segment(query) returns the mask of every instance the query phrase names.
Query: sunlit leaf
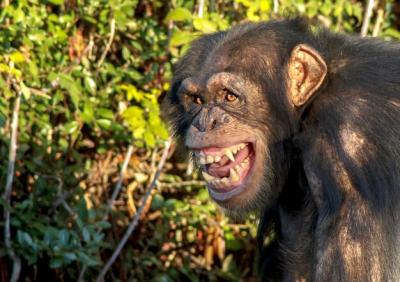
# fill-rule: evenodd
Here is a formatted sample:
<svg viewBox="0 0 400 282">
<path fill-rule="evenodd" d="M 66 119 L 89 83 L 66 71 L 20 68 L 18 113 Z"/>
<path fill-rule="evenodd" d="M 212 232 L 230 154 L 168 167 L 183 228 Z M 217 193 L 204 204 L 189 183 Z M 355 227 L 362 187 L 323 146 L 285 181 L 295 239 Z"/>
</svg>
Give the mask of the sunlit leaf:
<svg viewBox="0 0 400 282">
<path fill-rule="evenodd" d="M 167 14 L 166 19 L 167 21 L 171 20 L 176 21 L 181 21 L 190 20 L 192 17 L 192 13 L 188 10 L 184 8 L 180 7 L 177 8 L 171 11 Z"/>
</svg>

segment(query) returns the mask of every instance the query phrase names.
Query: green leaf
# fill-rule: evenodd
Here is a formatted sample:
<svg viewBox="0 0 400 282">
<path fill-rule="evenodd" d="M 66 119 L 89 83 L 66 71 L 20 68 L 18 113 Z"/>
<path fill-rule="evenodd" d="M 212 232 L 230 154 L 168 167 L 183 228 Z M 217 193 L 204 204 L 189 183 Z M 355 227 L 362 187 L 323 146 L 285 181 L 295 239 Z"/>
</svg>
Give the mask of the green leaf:
<svg viewBox="0 0 400 282">
<path fill-rule="evenodd" d="M 62 266 L 63 262 L 61 258 L 53 258 L 52 260 L 51 258 L 50 264 L 50 268 L 58 268 Z"/>
<path fill-rule="evenodd" d="M 73 261 L 75 261 L 77 258 L 76 254 L 71 252 L 65 252 L 67 253 L 63 253 L 63 257 L 68 260 Z"/>
<path fill-rule="evenodd" d="M 180 21 L 191 20 L 192 18 L 192 14 L 188 9 L 180 7 L 177 8 L 171 11 L 167 14 L 166 19 L 168 21 L 172 20 L 175 21 Z"/>
<path fill-rule="evenodd" d="M 95 94 L 96 88 L 96 83 L 93 78 L 86 76 L 88 77 L 85 77 L 84 82 L 85 84 L 85 88 L 89 90 L 89 92 L 93 94 L 94 92 Z"/>
<path fill-rule="evenodd" d="M 62 5 L 64 2 L 64 0 L 47 0 L 48 2 L 56 5 Z"/>
<path fill-rule="evenodd" d="M 17 230 L 17 239 L 20 244 L 29 246 L 29 247 L 33 245 L 33 241 L 31 235 L 23 231 L 19 230 Z"/>
<path fill-rule="evenodd" d="M 10 55 L 10 60 L 15 63 L 21 63 L 25 61 L 25 59 L 22 53 L 19 52 L 15 52 Z"/>
<path fill-rule="evenodd" d="M 107 130 L 111 127 L 112 123 L 111 120 L 105 119 L 98 119 L 97 122 L 98 125 L 102 128 L 106 130 Z"/>
<path fill-rule="evenodd" d="M 86 227 L 85 226 L 82 230 L 82 235 L 85 242 L 89 242 L 90 240 L 90 233 L 88 228 Z"/>
<path fill-rule="evenodd" d="M 68 135 L 72 134 L 78 129 L 79 125 L 77 121 L 72 121 L 70 122 L 66 124 L 65 123 L 64 130 Z"/>
<path fill-rule="evenodd" d="M 83 252 L 81 251 L 78 252 L 78 257 L 81 262 L 86 265 L 90 266 L 94 266 L 99 264 L 99 262 L 95 259 L 89 256 Z"/>
<path fill-rule="evenodd" d="M 69 232 L 67 231 L 69 230 L 63 229 L 61 231 L 60 229 L 58 236 L 59 242 L 62 247 L 64 247 L 68 244 L 70 236 Z"/>
<path fill-rule="evenodd" d="M 87 100 L 84 105 L 83 112 L 81 113 L 81 117 L 83 121 L 87 123 L 91 122 L 94 118 L 94 110 L 91 101 Z"/>
<path fill-rule="evenodd" d="M 205 33 L 208 33 L 215 32 L 217 29 L 216 25 L 212 22 L 204 18 L 195 18 L 193 22 L 193 26 L 196 27 L 194 28 Z"/>
<path fill-rule="evenodd" d="M 69 75 L 61 74 L 59 77 L 59 81 L 60 85 L 63 89 L 67 90 L 76 109 L 79 109 L 79 105 L 80 97 L 81 93 L 79 84 Z"/>
<path fill-rule="evenodd" d="M 143 137 L 146 143 L 149 147 L 154 147 L 155 145 L 155 140 L 154 136 L 151 132 L 147 131 L 145 131 Z"/>
<path fill-rule="evenodd" d="M 27 87 L 26 86 L 23 82 L 20 83 L 21 91 L 23 95 L 26 100 L 30 100 L 29 99 L 31 96 L 31 92 L 29 88 Z"/>
<path fill-rule="evenodd" d="M 190 42 L 194 39 L 194 35 L 190 32 L 186 31 L 175 30 L 172 35 L 170 41 L 170 45 L 176 47 L 176 46 L 180 46 L 186 44 Z"/>
</svg>

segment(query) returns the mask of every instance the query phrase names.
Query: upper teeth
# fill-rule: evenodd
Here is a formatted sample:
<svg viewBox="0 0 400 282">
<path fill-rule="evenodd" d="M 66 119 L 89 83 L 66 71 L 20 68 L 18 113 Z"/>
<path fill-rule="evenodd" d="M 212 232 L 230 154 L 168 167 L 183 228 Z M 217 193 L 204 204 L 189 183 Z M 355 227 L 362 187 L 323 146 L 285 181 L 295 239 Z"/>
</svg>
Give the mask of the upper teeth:
<svg viewBox="0 0 400 282">
<path fill-rule="evenodd" d="M 241 144 L 234 145 L 217 152 L 209 153 L 205 154 L 204 151 L 200 151 L 200 152 L 195 154 L 198 156 L 198 162 L 202 165 L 208 164 L 216 162 L 219 162 L 224 155 L 228 157 L 227 158 L 233 162 L 235 161 L 234 154 L 235 154 L 246 146 L 246 143 L 239 143 Z"/>
<path fill-rule="evenodd" d="M 250 160 L 248 156 L 247 158 L 240 163 L 231 168 L 230 169 L 229 176 L 220 178 L 219 177 L 215 177 L 209 174 L 205 171 L 202 171 L 202 174 L 205 181 L 215 187 L 218 188 L 228 187 L 228 186 L 237 184 L 237 183 L 240 179 L 240 177 L 244 171 L 248 169 L 250 165 Z"/>
</svg>

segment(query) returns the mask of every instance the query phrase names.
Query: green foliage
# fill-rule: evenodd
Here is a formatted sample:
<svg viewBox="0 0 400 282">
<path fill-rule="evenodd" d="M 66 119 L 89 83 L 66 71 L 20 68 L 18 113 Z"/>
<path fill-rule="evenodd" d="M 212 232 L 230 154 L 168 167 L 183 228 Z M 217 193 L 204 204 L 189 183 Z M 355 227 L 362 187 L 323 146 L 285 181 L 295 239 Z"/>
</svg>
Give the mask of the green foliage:
<svg viewBox="0 0 400 282">
<path fill-rule="evenodd" d="M 0 13 L 0 182 L 2 188 L 6 182 L 12 111 L 18 91 L 22 96 L 19 123 L 17 160 L 11 205 L 0 201 L 2 208 L 11 211 L 12 246 L 23 261 L 21 280 L 32 277 L 32 273 L 48 273 L 47 267 L 53 268 L 54 280 L 76 280 L 81 273 L 87 281 L 93 280 L 115 248 L 135 211 L 159 154 L 159 148 L 168 135 L 166 127 L 160 116 L 159 100 L 168 91 L 172 65 L 188 48 L 191 41 L 203 34 L 227 29 L 232 25 L 248 20 L 255 21 L 300 15 L 310 18 L 316 27 L 323 25 L 339 32 L 360 32 L 364 12 L 363 1 L 271 0 L 205 0 L 203 7 L 195 0 L 155 1 L 130 0 L 94 1 L 51 0 L 43 2 L 35 0 L 4 1 Z M 208 199 L 206 189 L 193 185 L 184 185 L 184 188 L 165 188 L 155 194 L 141 225 L 113 267 L 113 277 L 122 280 L 146 281 L 151 280 L 223 280 L 253 279 L 256 273 L 252 263 L 241 264 L 242 260 L 253 261 L 255 229 L 252 221 L 237 225 L 229 222 Z M 384 15 L 380 35 L 387 39 L 400 38 L 398 2 L 385 0 Z M 108 201 L 118 177 L 127 144 L 133 144 L 135 148 L 118 203 L 108 217 Z M 186 166 L 175 161 L 168 163 L 160 181 L 166 184 L 180 183 L 185 176 Z M 370 34 L 377 20 L 374 16 L 369 27 Z"/>
</svg>

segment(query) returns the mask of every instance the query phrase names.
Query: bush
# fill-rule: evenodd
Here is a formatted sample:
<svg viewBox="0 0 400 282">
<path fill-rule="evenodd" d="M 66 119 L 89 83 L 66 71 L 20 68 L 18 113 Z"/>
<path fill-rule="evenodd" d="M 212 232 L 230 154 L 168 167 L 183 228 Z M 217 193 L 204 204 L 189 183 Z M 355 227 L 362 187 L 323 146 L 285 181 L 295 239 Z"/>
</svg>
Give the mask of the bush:
<svg viewBox="0 0 400 282">
<path fill-rule="evenodd" d="M 282 16 L 304 15 L 316 23 L 323 23 L 336 31 L 359 32 L 363 18 L 362 1 L 318 1 L 314 0 L 252 1 L 247 0 L 171 1 L 97 1 L 50 0 L 46 2 L 19 0 L 10 2 L 3 1 L 0 18 L 0 182 L 5 188 L 8 174 L 12 116 L 15 104 L 20 100 L 16 162 L 10 204 L 5 197 L 1 203 L 4 213 L 10 212 L 11 247 L 22 260 L 21 280 L 34 281 L 43 279 L 60 280 L 93 280 L 108 259 L 140 204 L 139 200 L 150 180 L 160 156 L 160 148 L 168 136 L 166 126 L 160 118 L 159 101 L 168 89 L 172 65 L 187 49 L 191 40 L 202 34 L 226 29 L 233 24 L 246 20 L 266 20 Z M 165 166 L 157 190 L 130 240 L 109 274 L 108 279 L 141 281 L 200 280 L 227 280 L 248 279 L 256 275 L 253 261 L 256 231 L 252 220 L 239 224 L 230 223 L 209 200 L 205 189 L 196 180 L 196 174 L 187 175 L 188 166 L 173 157 Z M 387 15 L 378 29 L 385 38 L 399 38 L 399 4 L 387 0 L 385 6 L 376 7 Z M 108 202 L 119 177 L 121 166 L 130 143 L 134 148 L 123 183 L 124 187 L 109 214 Z M 1 253 L 1 277 L 11 277 L 11 261 L 3 245 Z M 1 227 L 5 228 L 7 223 L 2 222 Z M 371 23 L 370 34 L 374 27 Z"/>
</svg>

